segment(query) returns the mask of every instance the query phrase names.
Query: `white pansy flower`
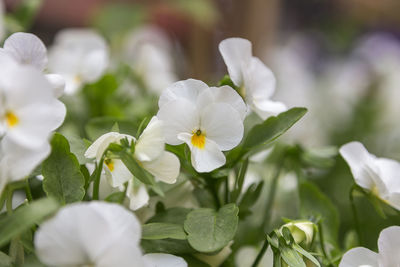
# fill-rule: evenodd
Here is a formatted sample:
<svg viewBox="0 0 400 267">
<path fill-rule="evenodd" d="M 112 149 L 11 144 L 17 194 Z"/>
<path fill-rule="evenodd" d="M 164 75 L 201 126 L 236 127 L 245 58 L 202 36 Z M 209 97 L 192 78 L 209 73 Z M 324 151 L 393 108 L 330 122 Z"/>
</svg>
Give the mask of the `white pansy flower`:
<svg viewBox="0 0 400 267">
<path fill-rule="evenodd" d="M 177 157 L 173 154 L 164 150 L 165 144 L 162 122 L 154 116 L 137 141 L 133 136 L 111 132 L 103 135 L 96 140 L 88 149 L 84 155 L 88 158 L 95 158 L 99 162 L 104 152 L 111 143 L 119 143 L 122 139 L 126 138 L 131 141 L 135 142 L 135 148 L 134 157 L 144 169 L 151 173 L 157 180 L 171 184 L 175 183 L 179 173 L 180 163 Z M 127 196 L 131 199 L 130 207 L 135 210 L 143 206 L 148 203 L 149 196 L 144 185 L 137 181 L 133 181 L 133 176 L 120 159 L 114 159 L 106 158 L 104 162 L 104 167 L 107 179 L 111 186 L 118 187 L 129 181 L 127 192 Z"/>
<path fill-rule="evenodd" d="M 86 29 L 67 29 L 58 33 L 55 39 L 55 42 L 49 53 L 49 70 L 55 73 L 62 75 L 66 82 L 66 86 L 65 90 L 66 94 L 72 94 L 79 90 L 85 83 L 91 83 L 96 81 L 104 74 L 109 62 L 109 54 L 107 45 L 104 39 L 94 31 Z"/>
<path fill-rule="evenodd" d="M 35 235 L 34 242 L 38 258 L 45 264 L 51 266 L 96 266 L 100 267 L 119 266 L 123 267 L 138 266 L 150 267 L 163 266 L 176 266 L 183 267 L 187 266 L 186 262 L 181 258 L 175 256 L 163 254 L 148 254 L 143 256 L 140 246 L 141 231 L 141 227 L 139 222 L 133 213 L 129 212 L 119 205 L 102 202 L 92 202 L 74 204 L 64 207 L 52 218 L 42 224 L 39 228 Z"/>
<path fill-rule="evenodd" d="M 283 103 L 274 101 L 270 99 L 274 93 L 276 84 L 276 81 L 274 76 L 270 69 L 259 59 L 253 56 L 252 55 L 252 46 L 250 41 L 240 38 L 229 38 L 222 41 L 219 45 L 219 49 L 227 67 L 231 79 L 235 85 L 239 87 L 242 95 L 250 107 L 255 112 L 263 119 L 265 119 L 269 116 L 279 114 L 287 109 Z"/>
<path fill-rule="evenodd" d="M 29 66 L 22 66 L 11 63 L 5 63 L 2 58 L 8 58 L 1 55 L 0 59 L 3 63 L 0 67 L 1 74 L 0 79 L 0 132 L 2 135 L 2 142 L 8 139 L 18 145 L 32 149 L 42 147 L 45 142 L 47 142 L 51 132 L 60 126 L 64 119 L 66 112 L 65 105 L 55 98 L 51 86 L 41 73 L 35 69 Z"/>
<path fill-rule="evenodd" d="M 171 46 L 170 41 L 163 31 L 154 26 L 146 26 L 134 30 L 127 38 L 124 50 L 124 59 L 132 68 L 135 73 L 140 77 L 147 88 L 154 93 L 159 94 L 168 86 L 177 80 L 177 78 L 174 69 L 173 59 L 171 55 Z"/>
<path fill-rule="evenodd" d="M 21 32 L 18 32 L 13 34 L 5 40 L 3 48 L 0 48 L 0 54 L 5 54 L 9 56 L 16 61 L 19 65 L 28 65 L 33 67 L 37 69 L 42 72 L 44 71 L 47 65 L 48 61 L 47 54 L 47 50 L 43 42 L 34 34 Z M 61 75 L 54 74 L 45 74 L 46 79 L 48 80 L 54 91 L 54 95 L 59 98 L 63 93 L 65 85 L 65 82 Z"/>
<path fill-rule="evenodd" d="M 400 210 L 400 163 L 394 160 L 385 158 L 379 158 L 369 153 L 361 143 L 357 142 L 351 142 L 340 147 L 340 153 L 348 164 L 350 168 L 356 183 L 361 187 L 368 190 L 390 205 Z"/>
<path fill-rule="evenodd" d="M 345 253 L 338 267 L 389 267 L 400 266 L 400 255 L 398 252 L 400 249 L 400 226 L 391 226 L 381 231 L 378 241 L 378 245 L 379 253 L 374 252 L 368 249 L 361 247 L 354 248 Z"/>
<path fill-rule="evenodd" d="M 228 86 L 209 88 L 205 84 L 195 80 L 187 80 L 176 83 L 169 88 L 161 95 L 159 103 L 160 108 L 157 117 L 164 122 L 165 135 L 167 144 L 176 145 L 185 143 L 190 147 L 191 153 L 191 161 L 194 168 L 199 172 L 209 172 L 224 165 L 226 161 L 225 157 L 222 151 L 226 151 L 230 150 L 239 144 L 243 136 L 244 129 L 242 120 L 244 108 L 243 102 L 233 89 Z"/>
</svg>

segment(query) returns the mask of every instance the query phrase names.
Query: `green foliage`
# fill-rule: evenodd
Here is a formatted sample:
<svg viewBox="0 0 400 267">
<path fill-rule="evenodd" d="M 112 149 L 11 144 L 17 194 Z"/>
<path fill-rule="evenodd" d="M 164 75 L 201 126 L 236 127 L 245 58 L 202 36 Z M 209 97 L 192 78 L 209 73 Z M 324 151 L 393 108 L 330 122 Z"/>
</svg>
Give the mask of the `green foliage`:
<svg viewBox="0 0 400 267">
<path fill-rule="evenodd" d="M 226 246 L 233 238 L 236 232 L 238 221 L 238 214 L 239 210 L 237 206 L 233 204 L 227 204 L 217 211 L 207 208 L 202 208 L 191 211 L 188 215 L 184 223 L 184 228 L 188 235 L 188 241 L 191 246 L 198 251 L 206 253 L 214 252 L 219 250 Z"/>
<path fill-rule="evenodd" d="M 43 221 L 47 217 L 55 212 L 59 207 L 58 203 L 52 198 L 48 198 L 35 201 L 16 210 L 11 214 L 7 216 L 0 219 L 0 247 L 6 244 L 13 238 L 21 234 L 37 224 Z"/>
<path fill-rule="evenodd" d="M 187 236 L 183 229 L 182 225 L 169 223 L 150 223 L 142 226 L 142 239 L 150 239 L 148 240 L 157 239 L 167 239 L 167 238 L 183 240 L 187 239 Z"/>
<path fill-rule="evenodd" d="M 11 267 L 12 265 L 12 261 L 11 257 L 10 257 L 6 254 L 0 251 L 0 266 L 5 267 Z"/>
<path fill-rule="evenodd" d="M 85 194 L 84 185 L 85 187 L 85 178 L 81 172 L 79 163 L 76 157 L 71 153 L 67 139 L 60 134 L 55 134 L 51 141 L 52 149 L 50 156 L 43 162 L 42 171 L 44 177 L 43 182 L 43 188 L 47 195 L 56 198 L 60 203 L 65 204 L 82 200 Z"/>
</svg>

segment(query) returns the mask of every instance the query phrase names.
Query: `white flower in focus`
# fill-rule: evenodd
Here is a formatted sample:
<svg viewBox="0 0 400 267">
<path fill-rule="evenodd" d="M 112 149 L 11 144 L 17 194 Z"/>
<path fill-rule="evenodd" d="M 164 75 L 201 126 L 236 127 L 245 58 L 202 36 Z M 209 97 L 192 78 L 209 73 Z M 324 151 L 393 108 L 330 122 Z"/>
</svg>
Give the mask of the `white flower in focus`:
<svg viewBox="0 0 400 267">
<path fill-rule="evenodd" d="M 102 202 L 95 202 L 85 203 L 81 203 L 69 205 L 63 208 L 52 218 L 42 224 L 36 233 L 34 241 L 37 257 L 45 264 L 51 266 L 93 266 L 104 267 L 119 266 L 123 267 L 140 266 L 148 267 L 165 266 L 176 266 L 183 267 L 187 266 L 186 262 L 182 259 L 175 256 L 163 254 L 150 254 L 143 256 L 139 244 L 141 236 L 141 227 L 139 222 L 133 213 L 129 212 L 119 205 Z"/>
<path fill-rule="evenodd" d="M 379 236 L 378 241 L 378 245 L 379 253 L 374 252 L 368 249 L 361 247 L 354 248 L 345 253 L 338 267 L 391 267 L 400 266 L 400 254 L 398 253 L 400 249 L 400 226 L 391 226 L 382 230 Z"/>
<path fill-rule="evenodd" d="M 173 145 L 178 145 L 184 143 L 188 145 L 191 151 L 191 161 L 194 168 L 199 172 L 209 172 L 224 165 L 226 161 L 225 157 L 222 151 L 226 151 L 230 150 L 239 144 L 243 136 L 244 127 L 242 121 L 246 109 L 242 99 L 233 89 L 228 86 L 210 88 L 200 81 L 192 80 L 186 80 L 174 84 L 169 88 L 164 91 L 159 100 L 159 110 L 157 117 L 164 122 L 164 128 L 166 139 L 166 143 Z"/>
<path fill-rule="evenodd" d="M 125 46 L 124 60 L 130 65 L 136 74 L 141 78 L 148 89 L 154 93 L 159 94 L 168 86 L 177 80 L 177 78 L 174 69 L 173 59 L 171 55 L 171 46 L 170 41 L 164 32 L 156 27 L 152 26 L 146 26 L 134 30 L 128 37 Z"/>
<path fill-rule="evenodd" d="M 109 54 L 106 42 L 102 37 L 92 30 L 82 29 L 67 29 L 58 33 L 55 39 L 55 42 L 49 53 L 49 71 L 62 75 L 66 83 L 65 94 L 72 94 L 79 90 L 85 83 L 91 83 L 96 81 L 104 74 L 109 62 Z"/>
<path fill-rule="evenodd" d="M 177 157 L 173 154 L 164 150 L 165 144 L 165 140 L 163 132 L 162 122 L 154 116 L 137 141 L 133 136 L 113 132 L 107 133 L 98 138 L 88 149 L 84 156 L 88 158 L 95 158 L 99 162 L 104 152 L 111 143 L 115 143 L 119 144 L 122 139 L 126 138 L 130 141 L 135 142 L 135 151 L 133 156 L 142 167 L 154 176 L 156 180 L 171 184 L 175 183 L 179 173 L 180 163 Z M 128 182 L 127 196 L 131 199 L 130 207 L 134 210 L 141 208 L 148 203 L 149 197 L 145 185 L 136 180 L 132 180 L 133 176 L 128 169 L 120 159 L 115 159 L 105 158 L 103 167 L 106 173 L 106 177 L 111 186 L 116 187 L 122 187 L 124 183 Z"/>
<path fill-rule="evenodd" d="M 3 48 L 0 48 L 0 54 L 5 54 L 9 56 L 16 61 L 19 65 L 28 65 L 33 67 L 37 69 L 42 72 L 44 71 L 46 67 L 48 62 L 47 53 L 47 49 L 43 43 L 36 35 L 29 33 L 18 32 L 13 34 L 5 40 Z M 64 93 L 65 82 L 61 75 L 54 74 L 45 74 L 46 79 L 48 80 L 54 91 L 54 96 L 59 97 Z"/>
<path fill-rule="evenodd" d="M 270 99 L 274 93 L 276 84 L 276 81 L 274 76 L 270 69 L 259 59 L 252 56 L 252 46 L 250 41 L 240 38 L 229 38 L 222 41 L 219 45 L 219 49 L 227 67 L 230 77 L 234 84 L 240 88 L 241 94 L 253 111 L 257 113 L 262 119 L 266 119 L 267 117 L 281 113 L 287 109 L 283 103 L 274 101 Z"/>
<path fill-rule="evenodd" d="M 63 103 L 55 98 L 50 84 L 39 71 L 29 66 L 22 66 L 6 60 L 7 56 L 2 55 L 0 59 L 4 64 L 0 65 L 0 134 L 2 137 L 2 142 L 7 142 L 9 140 L 18 145 L 31 149 L 42 147 L 47 142 L 52 131 L 59 127 L 62 123 L 66 114 L 66 109 Z"/>
<path fill-rule="evenodd" d="M 356 183 L 361 187 L 368 190 L 382 200 L 400 211 L 400 163 L 394 160 L 385 158 L 379 158 L 369 153 L 361 143 L 357 142 L 351 142 L 340 147 L 340 153 L 350 167 L 352 173 Z"/>
</svg>

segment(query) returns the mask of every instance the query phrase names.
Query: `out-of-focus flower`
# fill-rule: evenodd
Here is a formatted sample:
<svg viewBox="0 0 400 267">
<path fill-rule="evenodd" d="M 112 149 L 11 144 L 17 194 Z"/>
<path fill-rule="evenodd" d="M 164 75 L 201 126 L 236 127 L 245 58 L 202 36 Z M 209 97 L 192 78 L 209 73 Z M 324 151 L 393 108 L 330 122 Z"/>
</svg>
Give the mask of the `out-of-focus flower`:
<svg viewBox="0 0 400 267">
<path fill-rule="evenodd" d="M 280 102 L 273 101 L 270 99 L 274 93 L 275 89 L 276 81 L 274 76 L 270 69 L 264 65 L 260 59 L 252 56 L 252 46 L 250 41 L 240 38 L 230 38 L 222 41 L 219 45 L 220 52 L 227 66 L 230 77 L 234 84 L 240 88 L 240 92 L 242 96 L 246 101 L 253 111 L 257 113 L 263 120 L 272 115 L 275 115 L 286 110 L 286 106 Z"/>
<path fill-rule="evenodd" d="M 52 266 L 89 266 L 93 265 L 98 266 L 142 266 L 146 267 L 167 266 L 188 266 L 182 258 L 171 255 L 163 254 L 148 254 L 143 256 L 139 244 L 141 236 L 141 227 L 139 222 L 133 213 L 129 212 L 119 205 L 101 202 L 85 203 L 73 204 L 63 208 L 52 218 L 42 224 L 36 233 L 34 241 L 37 256 L 44 264 Z"/>
<path fill-rule="evenodd" d="M 130 141 L 135 142 L 135 147 L 134 158 L 139 162 L 141 166 L 153 175 L 160 181 L 171 184 L 175 183 L 179 173 L 180 163 L 177 157 L 173 154 L 164 150 L 165 144 L 162 122 L 154 116 L 137 141 L 133 136 L 111 132 L 103 135 L 96 140 L 88 149 L 84 155 L 88 158 L 94 158 L 98 161 L 101 159 L 104 152 L 111 143 L 119 143 L 122 139 L 126 138 Z M 132 180 L 133 176 L 124 164 L 120 159 L 112 159 L 106 157 L 104 161 L 104 168 L 108 182 L 114 187 L 119 187 L 129 181 L 127 192 L 127 196 L 132 200 L 130 206 L 134 211 L 148 203 L 149 197 L 145 186 L 137 180 Z"/>
<path fill-rule="evenodd" d="M 173 59 L 171 55 L 171 46 L 170 41 L 163 31 L 154 26 L 146 26 L 134 30 L 127 38 L 125 46 L 124 60 L 130 65 L 135 73 L 143 82 L 146 87 L 153 93 L 160 94 L 164 89 L 177 80 L 177 78 L 174 69 Z"/>
<path fill-rule="evenodd" d="M 350 168 L 356 183 L 363 188 L 368 190 L 382 200 L 395 208 L 400 210 L 400 163 L 394 160 L 385 158 L 379 158 L 369 153 L 361 143 L 357 142 L 351 142 L 340 147 L 340 153 L 348 164 Z"/>
<path fill-rule="evenodd" d="M 191 151 L 191 161 L 194 168 L 200 172 L 209 172 L 225 164 L 226 160 L 222 151 L 230 150 L 239 144 L 243 136 L 243 111 L 239 113 L 239 110 L 245 110 L 243 101 L 240 97 L 233 89 L 228 86 L 210 88 L 202 82 L 195 80 L 186 80 L 174 84 L 161 95 L 159 102 L 160 109 L 157 116 L 164 124 L 166 143 L 173 145 L 178 145 L 184 143 L 188 145 Z"/>
<path fill-rule="evenodd" d="M 261 248 L 257 249 L 256 247 L 250 246 L 244 246 L 239 249 L 235 256 L 235 260 L 236 266 L 245 267 L 251 267 L 258 254 L 259 253 Z M 258 266 L 267 267 L 272 267 L 273 265 L 273 254 L 272 250 L 269 246 L 268 248 L 261 260 Z"/>
<path fill-rule="evenodd" d="M 304 243 L 306 244 L 311 244 L 312 240 L 313 240 L 314 232 L 316 227 L 315 224 L 309 221 L 300 220 L 298 221 L 294 221 L 287 223 L 281 227 L 281 230 L 284 226 L 285 227 L 289 229 L 296 243 L 306 242 Z"/>
<path fill-rule="evenodd" d="M 65 90 L 66 94 L 72 94 L 79 90 L 85 83 L 92 83 L 99 79 L 103 74 L 108 66 L 109 60 L 109 51 L 105 40 L 94 31 L 87 29 L 67 29 L 58 33 L 55 39 L 55 42 L 49 53 L 49 71 L 62 75 L 66 82 L 66 86 Z"/>
<path fill-rule="evenodd" d="M 354 248 L 345 253 L 338 267 L 361 267 L 365 266 L 372 267 L 392 267 L 400 265 L 400 255 L 398 252 L 400 249 L 400 226 L 392 226 L 382 230 L 379 236 L 378 243 L 379 253 L 374 252 L 368 249 L 361 247 Z"/>
<path fill-rule="evenodd" d="M 42 72 L 45 71 L 48 62 L 47 53 L 47 49 L 43 43 L 36 35 L 29 33 L 18 32 L 13 34 L 5 40 L 3 48 L 0 48 L 0 54 L 4 54 L 8 55 L 15 60 L 18 64 L 23 65 L 28 65 L 33 67 L 37 69 Z M 55 74 L 45 74 L 46 79 L 48 80 L 54 91 L 54 96 L 59 97 L 64 93 L 65 82 L 61 75 Z"/>
</svg>

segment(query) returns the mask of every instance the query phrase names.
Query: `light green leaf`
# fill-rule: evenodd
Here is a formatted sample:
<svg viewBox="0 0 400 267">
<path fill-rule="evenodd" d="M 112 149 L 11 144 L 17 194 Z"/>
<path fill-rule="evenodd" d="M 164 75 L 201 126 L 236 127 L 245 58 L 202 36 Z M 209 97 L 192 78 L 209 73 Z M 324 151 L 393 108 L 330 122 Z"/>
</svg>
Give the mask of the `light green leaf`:
<svg viewBox="0 0 400 267">
<path fill-rule="evenodd" d="M 79 163 L 75 155 L 70 152 L 70 148 L 67 139 L 60 134 L 56 133 L 52 139 L 51 143 L 52 147 L 52 151 L 49 157 L 44 162 L 42 168 L 42 173 L 44 177 L 43 182 L 43 188 L 47 195 L 55 197 L 60 203 L 64 204 L 79 201 L 83 199 L 85 192 L 84 188 L 85 182 L 85 178 L 81 172 Z"/>
<path fill-rule="evenodd" d="M 53 213 L 57 210 L 59 206 L 57 202 L 52 198 L 48 198 L 35 201 L 30 204 L 17 209 L 14 213 L 0 219 L 0 247 L 4 245 L 10 241 L 14 237 L 26 231 L 36 224 L 42 222 L 45 218 Z"/>
<path fill-rule="evenodd" d="M 238 214 L 239 210 L 237 206 L 233 204 L 227 204 L 218 211 L 207 208 L 202 208 L 192 211 L 188 214 L 184 224 L 184 229 L 188 234 L 188 241 L 191 246 L 198 251 L 206 253 L 218 251 L 227 245 L 234 237 L 237 229 L 238 221 Z"/>
<path fill-rule="evenodd" d="M 5 267 L 11 267 L 12 265 L 12 259 L 6 254 L 0 251 L 0 266 Z"/>
<path fill-rule="evenodd" d="M 281 256 L 282 258 L 289 266 L 294 267 L 306 267 L 306 266 L 303 259 L 301 255 L 297 253 L 297 251 L 287 246 L 284 246 L 280 248 L 281 250 Z"/>
<path fill-rule="evenodd" d="M 165 239 L 169 238 L 174 239 L 184 240 L 188 237 L 187 236 L 183 229 L 183 226 L 178 224 L 164 223 L 150 223 L 142 226 L 142 239 L 154 240 L 159 239 Z"/>
<path fill-rule="evenodd" d="M 300 246 L 296 244 L 294 244 L 293 247 L 297 252 L 301 254 L 305 257 L 307 258 L 317 266 L 320 267 L 320 263 L 318 261 L 315 257 L 305 250 Z"/>
<path fill-rule="evenodd" d="M 183 224 L 187 216 L 187 214 L 192 210 L 185 208 L 179 207 L 175 207 L 163 211 L 158 213 L 146 222 L 148 223 L 161 222 L 165 223 L 178 224 Z"/>
</svg>

